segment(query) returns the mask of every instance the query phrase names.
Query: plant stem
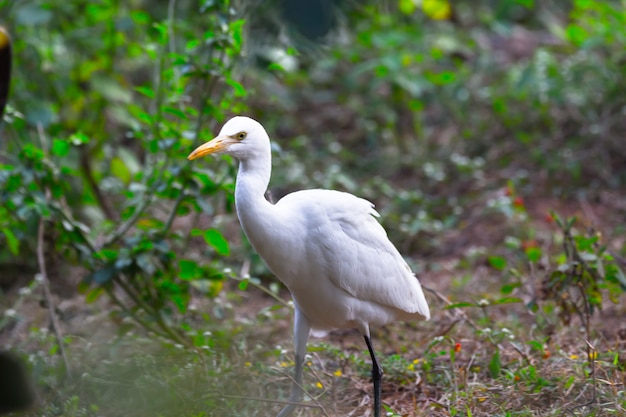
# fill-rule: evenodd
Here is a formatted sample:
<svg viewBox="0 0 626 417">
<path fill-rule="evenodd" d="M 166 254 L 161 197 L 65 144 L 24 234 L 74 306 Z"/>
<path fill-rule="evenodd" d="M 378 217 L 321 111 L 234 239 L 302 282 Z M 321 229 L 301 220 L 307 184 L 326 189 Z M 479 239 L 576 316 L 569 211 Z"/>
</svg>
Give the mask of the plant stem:
<svg viewBox="0 0 626 417">
<path fill-rule="evenodd" d="M 46 301 L 48 313 L 55 336 L 64 364 L 68 377 L 72 378 L 71 370 L 65 349 L 64 343 L 57 317 L 50 287 L 45 260 L 44 247 L 45 225 L 43 215 L 40 215 L 38 227 L 37 240 L 37 257 L 44 294 Z M 37 124 L 37 128 L 38 134 L 44 155 L 48 156 L 48 143 L 41 124 Z M 51 193 L 49 188 L 45 185 L 43 185 L 46 206 L 49 204 Z"/>
<path fill-rule="evenodd" d="M 176 216 L 178 208 L 186 196 L 185 191 L 186 181 L 182 186 L 180 193 L 176 200 L 172 209 L 161 231 L 162 236 L 163 234 L 164 236 L 171 227 L 174 220 Z"/>
<path fill-rule="evenodd" d="M 167 336 L 155 329 L 142 319 L 131 309 L 127 308 L 119 298 L 115 294 L 112 288 L 106 286 L 104 288 L 107 294 L 120 309 L 128 314 L 134 320 L 145 329 L 153 333 L 163 337 L 167 339 Z"/>
<path fill-rule="evenodd" d="M 115 220 L 115 215 L 107 200 L 103 195 L 93 175 L 91 167 L 89 150 L 84 146 L 82 146 L 79 151 L 80 155 L 79 159 L 80 161 L 80 169 L 87 184 L 91 190 L 99 206 L 105 215 L 109 220 Z"/>
<path fill-rule="evenodd" d="M 48 313 L 51 323 L 61 354 L 68 377 L 71 379 L 72 377 L 71 369 L 64 345 L 64 341 L 61 332 L 57 317 L 47 274 L 44 250 L 44 245 L 45 225 L 43 216 L 39 218 L 37 245 L 37 256 L 42 284 L 46 301 Z M 46 189 L 46 196 L 47 198 L 49 193 Z"/>
<path fill-rule="evenodd" d="M 152 317 L 163 332 L 163 335 L 169 339 L 188 347 L 192 347 L 189 342 L 185 340 L 182 336 L 173 330 L 163 320 L 158 311 L 143 300 L 136 294 L 132 288 L 128 286 L 123 274 L 121 274 L 115 281 L 132 300 L 135 304 Z M 143 325 L 146 330 L 155 332 L 152 326 L 147 326 Z M 130 311 L 129 309 L 125 309 L 125 311 Z"/>
<path fill-rule="evenodd" d="M 143 200 L 140 205 L 135 211 L 131 217 L 125 222 L 103 242 L 100 246 L 102 248 L 110 245 L 118 241 L 136 222 L 143 213 L 143 212 L 153 200 L 151 195 Z"/>
</svg>

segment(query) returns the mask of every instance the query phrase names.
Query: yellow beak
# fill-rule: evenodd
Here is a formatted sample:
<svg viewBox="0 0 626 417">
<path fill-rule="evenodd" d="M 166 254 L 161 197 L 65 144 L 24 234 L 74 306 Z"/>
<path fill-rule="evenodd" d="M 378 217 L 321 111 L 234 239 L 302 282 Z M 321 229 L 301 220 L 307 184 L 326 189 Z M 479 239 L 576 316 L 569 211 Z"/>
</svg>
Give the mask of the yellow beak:
<svg viewBox="0 0 626 417">
<path fill-rule="evenodd" d="M 232 144 L 237 142 L 236 140 L 228 136 L 218 136 L 212 140 L 196 148 L 187 158 L 189 160 L 193 160 L 206 155 L 223 152 L 225 150 Z"/>
</svg>

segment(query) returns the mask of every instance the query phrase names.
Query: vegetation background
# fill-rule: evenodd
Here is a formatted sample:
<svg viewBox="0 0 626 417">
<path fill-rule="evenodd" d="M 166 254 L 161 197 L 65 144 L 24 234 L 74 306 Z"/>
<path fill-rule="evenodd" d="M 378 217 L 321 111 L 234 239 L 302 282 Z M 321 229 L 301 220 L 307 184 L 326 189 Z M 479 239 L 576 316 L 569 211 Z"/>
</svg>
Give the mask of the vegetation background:
<svg viewBox="0 0 626 417">
<path fill-rule="evenodd" d="M 574 416 L 626 415 L 626 233 L 626 6 L 623 1 L 446 0 L 346 1 L 100 0 L 96 1 L 0 0 L 0 19 L 13 36 L 14 64 L 9 106 L 0 130 L 0 345 L 24 357 L 32 375 L 39 402 L 23 416 L 266 416 L 275 414 L 288 394 L 292 361 L 289 298 L 243 238 L 233 211 L 235 163 L 227 158 L 187 162 L 186 157 L 195 146 L 211 138 L 230 115 L 247 113 L 263 123 L 274 140 L 273 200 L 295 189 L 320 187 L 346 190 L 375 202 L 388 233 L 427 287 L 433 317 L 430 322 L 397 324 L 375 332 L 385 371 L 383 399 L 388 416 Z M 371 405 L 368 357 L 357 334 L 338 332 L 309 346 L 305 379 L 310 406 L 299 409 L 299 416 L 369 416 Z"/>
</svg>

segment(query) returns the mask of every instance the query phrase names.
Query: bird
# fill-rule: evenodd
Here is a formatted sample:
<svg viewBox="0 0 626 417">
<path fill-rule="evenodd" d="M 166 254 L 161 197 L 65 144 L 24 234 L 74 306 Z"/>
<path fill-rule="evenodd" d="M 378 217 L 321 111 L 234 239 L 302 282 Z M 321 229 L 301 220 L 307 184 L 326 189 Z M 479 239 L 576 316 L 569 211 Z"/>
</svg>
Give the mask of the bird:
<svg viewBox="0 0 626 417">
<path fill-rule="evenodd" d="M 236 211 L 241 226 L 250 243 L 272 272 L 290 290 L 294 307 L 294 328 L 295 373 L 288 403 L 276 417 L 288 417 L 303 398 L 302 369 L 310 334 L 322 336 L 335 329 L 355 328 L 363 336 L 371 358 L 374 395 L 374 416 L 380 417 L 383 370 L 378 360 L 371 340 L 370 326 L 382 326 L 395 321 L 430 320 L 430 311 L 419 281 L 399 252 L 389 239 L 385 230 L 377 219 L 379 215 L 371 202 L 348 193 L 335 190 L 315 189 L 296 191 L 285 196 L 274 204 L 265 198 L 271 177 L 272 161 L 270 137 L 262 125 L 254 119 L 243 116 L 235 116 L 227 121 L 215 138 L 199 146 L 187 158 L 193 160 L 209 154 L 226 154 L 235 158 L 239 164 L 234 192 Z"/>
</svg>

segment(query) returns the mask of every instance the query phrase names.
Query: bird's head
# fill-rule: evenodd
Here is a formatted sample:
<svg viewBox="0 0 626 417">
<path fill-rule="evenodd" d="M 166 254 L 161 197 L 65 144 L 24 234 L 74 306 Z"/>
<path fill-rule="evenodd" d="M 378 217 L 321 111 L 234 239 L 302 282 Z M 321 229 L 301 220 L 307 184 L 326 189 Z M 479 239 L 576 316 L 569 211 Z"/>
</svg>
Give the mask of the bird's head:
<svg viewBox="0 0 626 417">
<path fill-rule="evenodd" d="M 240 160 L 245 160 L 269 150 L 269 138 L 263 126 L 258 122 L 248 117 L 241 116 L 237 116 L 230 119 L 222 128 L 218 135 L 212 140 L 201 145 L 192 152 L 188 157 L 190 161 L 209 154 L 228 154 Z"/>
</svg>

